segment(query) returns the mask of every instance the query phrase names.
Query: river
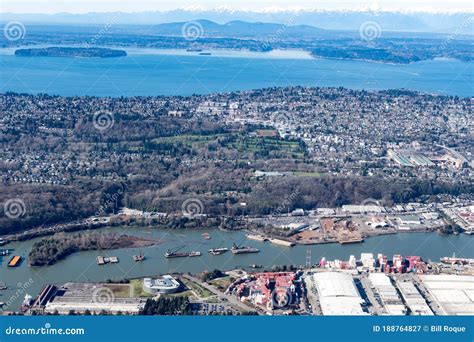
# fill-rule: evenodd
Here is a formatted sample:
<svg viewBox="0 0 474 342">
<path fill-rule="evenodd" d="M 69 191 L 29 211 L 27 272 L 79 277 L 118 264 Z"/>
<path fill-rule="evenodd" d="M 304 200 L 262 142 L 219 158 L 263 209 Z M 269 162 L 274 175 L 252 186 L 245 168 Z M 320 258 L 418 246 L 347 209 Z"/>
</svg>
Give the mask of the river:
<svg viewBox="0 0 474 342">
<path fill-rule="evenodd" d="M 36 295 L 44 284 L 77 281 L 81 282 L 113 280 L 176 272 L 200 272 L 206 270 L 220 269 L 225 270 L 257 264 L 269 267 L 276 265 L 302 265 L 306 263 L 307 249 L 311 250 L 311 259 L 313 264 L 318 262 L 323 256 L 330 260 L 335 259 L 348 260 L 351 254 L 359 258 L 361 252 L 383 253 L 391 258 L 394 254 L 411 255 L 419 255 L 426 259 L 430 258 L 437 261 L 440 257 L 449 256 L 455 252 L 458 257 L 474 257 L 474 245 L 472 237 L 463 234 L 459 235 L 442 236 L 435 233 L 405 233 L 368 238 L 364 243 L 347 245 L 333 244 L 287 247 L 278 246 L 269 243 L 247 240 L 243 231 L 230 232 L 217 230 L 198 231 L 184 230 L 166 230 L 155 228 L 143 228 L 121 227 L 119 228 L 103 228 L 98 231 L 111 231 L 122 234 L 131 234 L 144 237 L 163 240 L 163 244 L 139 249 L 134 248 L 104 251 L 94 251 L 80 252 L 72 255 L 52 266 L 36 267 L 29 267 L 26 260 L 18 268 L 6 268 L 9 257 L 4 257 L 0 271 L 0 281 L 6 282 L 9 289 L 5 291 L 0 291 L 0 301 L 13 303 L 11 307 L 20 305 L 25 292 Z M 229 252 L 219 256 L 212 256 L 207 253 L 208 249 L 214 247 L 230 247 L 234 243 L 258 247 L 262 251 L 256 254 L 234 255 Z M 164 258 L 164 253 L 169 249 L 173 250 L 182 246 L 182 251 L 198 250 L 202 252 L 202 257 L 168 259 Z M 23 242 L 13 243 L 1 248 L 14 249 L 14 254 L 27 256 L 36 239 Z M 97 255 L 116 256 L 121 260 L 118 264 L 96 265 Z M 147 257 L 143 263 L 133 261 L 132 256 L 141 252 Z M 19 288 L 25 288 L 24 292 L 13 301 L 11 299 Z M 206 241 L 201 234 L 205 232 L 210 233 L 211 239 Z"/>
</svg>

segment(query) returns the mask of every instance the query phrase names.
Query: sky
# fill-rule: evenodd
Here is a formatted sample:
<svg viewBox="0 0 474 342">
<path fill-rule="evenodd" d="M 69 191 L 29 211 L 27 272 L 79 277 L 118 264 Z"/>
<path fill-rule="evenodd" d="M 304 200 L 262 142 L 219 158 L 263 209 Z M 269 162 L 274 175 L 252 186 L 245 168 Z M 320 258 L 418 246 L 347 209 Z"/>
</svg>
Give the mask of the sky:
<svg viewBox="0 0 474 342">
<path fill-rule="evenodd" d="M 221 8 L 258 11 L 259 10 L 306 9 L 333 10 L 361 10 L 412 11 L 441 12 L 474 12 L 474 1 L 470 0 L 344 0 L 252 0 L 227 1 L 205 0 L 194 1 L 186 0 L 85 0 L 0 0 L 0 13 L 56 13 L 65 12 L 76 13 L 99 12 L 111 12 L 120 11 L 127 12 L 164 11 L 179 8 L 212 9 Z"/>
</svg>

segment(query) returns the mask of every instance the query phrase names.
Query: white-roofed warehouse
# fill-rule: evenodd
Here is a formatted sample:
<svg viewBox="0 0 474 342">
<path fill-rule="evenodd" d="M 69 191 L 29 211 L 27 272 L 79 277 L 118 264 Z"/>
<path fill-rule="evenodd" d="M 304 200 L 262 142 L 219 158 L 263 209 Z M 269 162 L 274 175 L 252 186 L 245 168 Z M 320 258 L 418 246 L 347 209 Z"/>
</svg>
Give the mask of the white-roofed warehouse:
<svg viewBox="0 0 474 342">
<path fill-rule="evenodd" d="M 340 272 L 326 272 L 314 274 L 313 277 L 319 295 L 321 308 L 324 315 L 362 315 L 366 314 L 362 309 L 361 304 L 365 302 L 361 297 L 354 283 L 351 275 Z"/>
<path fill-rule="evenodd" d="M 432 296 L 444 314 L 449 315 L 474 315 L 474 276 L 450 275 L 420 275 L 420 278 L 424 286 Z"/>
</svg>

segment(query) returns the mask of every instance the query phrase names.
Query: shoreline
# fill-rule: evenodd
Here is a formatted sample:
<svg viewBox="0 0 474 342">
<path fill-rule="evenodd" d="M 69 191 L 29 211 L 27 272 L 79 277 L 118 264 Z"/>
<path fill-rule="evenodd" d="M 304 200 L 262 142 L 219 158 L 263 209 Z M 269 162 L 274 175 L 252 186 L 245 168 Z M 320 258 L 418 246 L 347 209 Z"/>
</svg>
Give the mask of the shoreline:
<svg viewBox="0 0 474 342">
<path fill-rule="evenodd" d="M 437 57 L 405 62 L 396 62 L 372 59 L 335 57 L 330 57 L 318 55 L 306 50 L 297 48 L 291 49 L 273 49 L 269 51 L 254 51 L 242 48 L 217 48 L 207 49 L 203 48 L 201 52 L 193 51 L 183 48 L 136 47 L 111 45 L 99 45 L 93 47 L 107 49 L 120 49 L 126 52 L 126 55 L 119 57 L 138 56 L 176 56 L 199 57 L 239 58 L 250 59 L 254 58 L 292 60 L 323 60 L 363 62 L 395 66 L 408 65 L 412 65 L 416 63 L 434 61 L 441 61 L 450 62 L 454 61 L 468 64 L 474 62 L 451 57 Z M 88 46 L 84 44 L 69 44 L 65 45 L 61 44 L 42 44 L 34 45 L 22 45 L 15 47 L 0 48 L 0 55 L 15 56 L 16 50 L 29 49 L 43 49 L 48 47 L 69 48 L 84 48 Z M 78 56 L 46 56 L 51 57 L 75 58 Z M 96 58 L 101 59 L 101 57 L 80 57 L 83 58 Z M 203 52 L 210 53 L 202 56 Z M 21 56 L 24 57 L 37 57 L 35 56 Z"/>
<path fill-rule="evenodd" d="M 220 231 L 228 233 L 241 231 L 247 234 L 252 234 L 261 236 L 266 240 L 275 239 L 290 242 L 302 246 L 316 245 L 337 244 L 363 244 L 365 240 L 374 237 L 403 234 L 404 233 L 429 233 L 443 235 L 441 236 L 458 235 L 453 233 L 447 234 L 440 234 L 437 229 L 433 229 L 423 228 L 399 231 L 395 230 L 365 233 L 361 236 L 362 240 L 352 243 L 342 243 L 336 238 L 329 240 L 305 241 L 286 236 L 282 236 L 276 235 L 272 236 L 260 231 L 243 228 L 239 229 L 227 229 L 220 227 L 212 228 L 182 228 L 170 229 L 179 233 L 179 231 L 185 232 Z M 12 243 L 28 241 L 38 239 L 51 237 L 58 233 L 63 233 L 74 234 L 103 229 L 110 229 L 128 227 L 131 231 L 135 229 L 148 228 L 154 230 L 161 230 L 165 231 L 170 230 L 166 228 L 156 225 L 142 226 L 138 224 L 127 225 L 97 224 L 93 226 L 84 224 L 84 229 L 77 229 L 77 223 L 71 231 L 66 227 L 62 230 L 51 230 L 55 226 L 46 228 L 43 232 L 23 238 L 17 238 L 29 231 L 13 235 L 7 235 L 7 238 L 3 237 L 3 242 L 0 246 L 3 249 L 8 249 L 8 245 Z M 125 247 L 128 248 L 135 248 L 136 246 Z M 37 228 L 31 230 L 36 232 Z M 133 238 L 138 236 L 131 235 Z M 137 246 L 141 248 L 146 246 Z M 461 233 L 465 235 L 471 234 Z"/>
</svg>

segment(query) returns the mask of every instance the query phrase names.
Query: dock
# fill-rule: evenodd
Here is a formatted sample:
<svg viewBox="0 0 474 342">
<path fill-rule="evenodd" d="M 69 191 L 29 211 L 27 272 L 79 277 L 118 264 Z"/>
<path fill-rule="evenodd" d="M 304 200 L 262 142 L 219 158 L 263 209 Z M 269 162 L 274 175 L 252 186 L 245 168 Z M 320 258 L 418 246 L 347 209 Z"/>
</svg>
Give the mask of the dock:
<svg viewBox="0 0 474 342">
<path fill-rule="evenodd" d="M 340 239 L 337 241 L 341 244 L 348 244 L 361 243 L 365 240 L 363 238 L 355 237 L 356 238 Z"/>
<path fill-rule="evenodd" d="M 247 239 L 257 241 L 264 242 L 268 240 L 267 238 L 261 235 L 250 234 L 246 234 L 246 237 Z"/>
<path fill-rule="evenodd" d="M 293 242 L 289 241 L 280 239 L 272 238 L 268 240 L 270 241 L 269 242 L 274 244 L 288 247 L 292 247 L 296 244 Z"/>
</svg>

